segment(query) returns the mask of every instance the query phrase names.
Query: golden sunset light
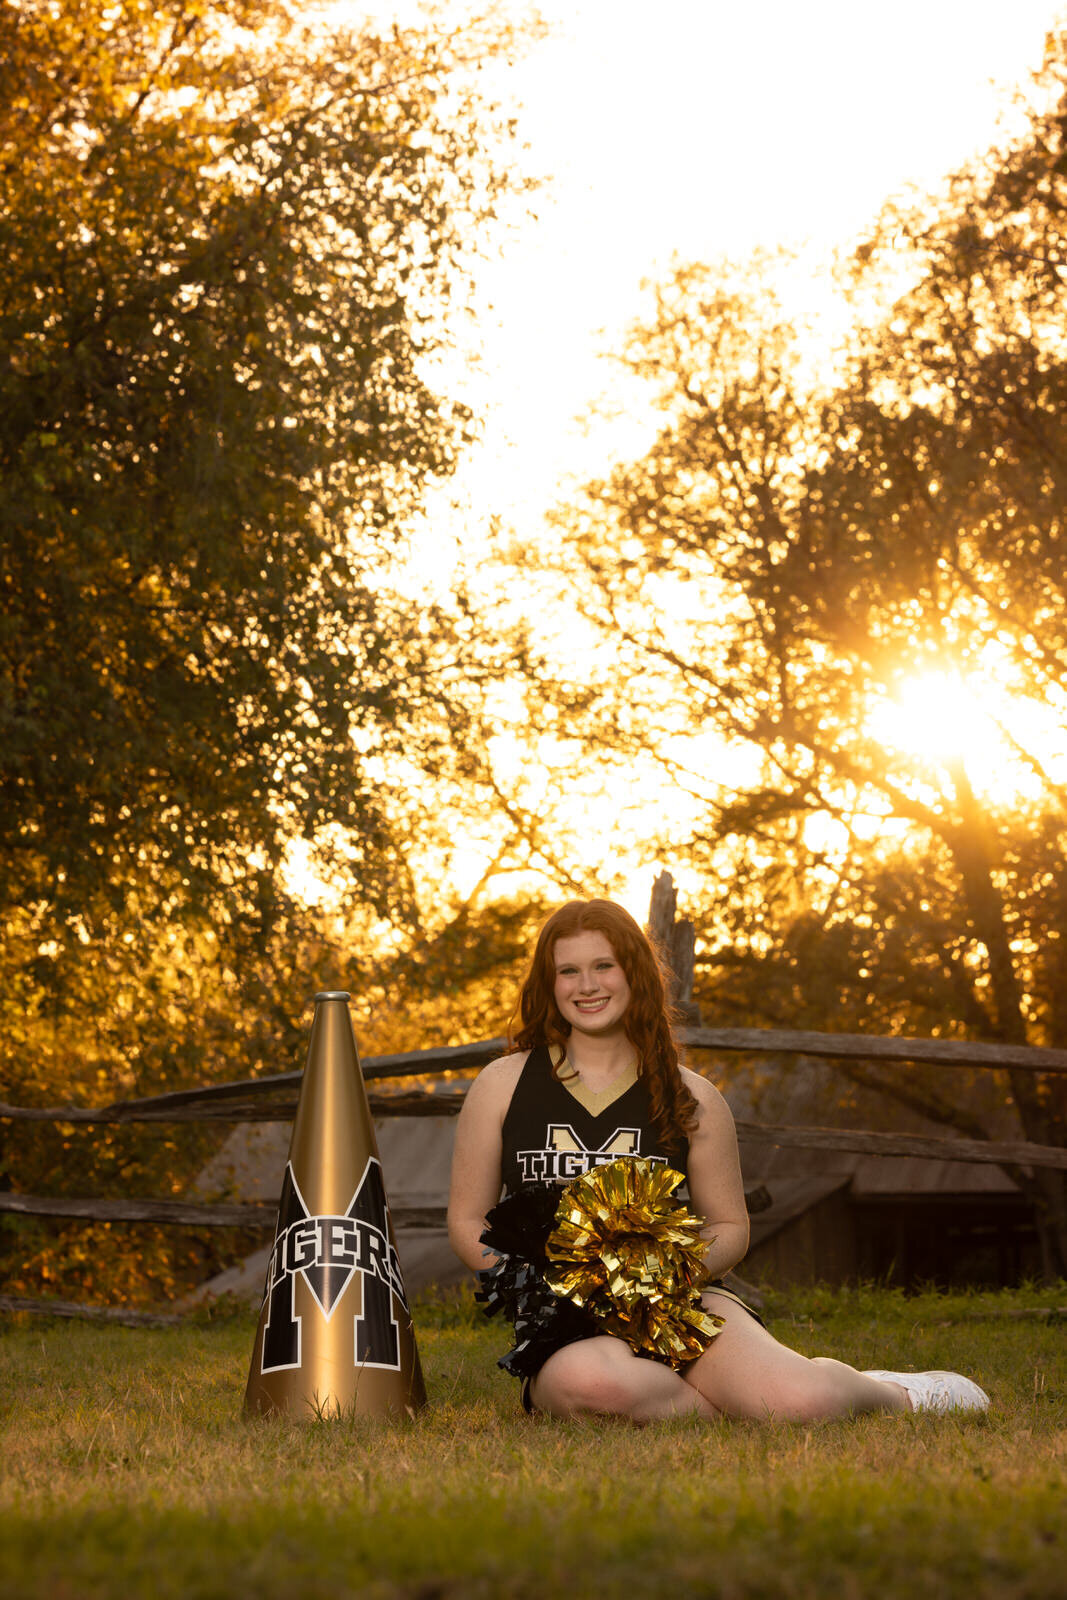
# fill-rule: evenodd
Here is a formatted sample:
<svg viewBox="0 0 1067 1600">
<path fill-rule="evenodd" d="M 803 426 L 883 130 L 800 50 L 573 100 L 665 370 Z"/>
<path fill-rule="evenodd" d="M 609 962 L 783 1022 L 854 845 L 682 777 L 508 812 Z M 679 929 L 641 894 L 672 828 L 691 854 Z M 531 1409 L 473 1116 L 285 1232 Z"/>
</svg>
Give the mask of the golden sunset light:
<svg viewBox="0 0 1067 1600">
<path fill-rule="evenodd" d="M 283 1600 L 304 1572 L 314 1593 L 578 1593 L 604 1486 L 604 1429 L 589 1431 L 595 1507 L 532 1461 L 558 1414 L 685 1424 L 683 1456 L 704 1427 L 724 1483 L 773 1418 L 802 1422 L 815 1459 L 844 1449 L 853 1411 L 902 1410 L 913 1391 L 877 1366 L 824 1388 L 807 1347 L 776 1368 L 774 1319 L 805 1343 L 837 1320 L 869 1364 L 891 1327 L 943 1399 L 954 1345 L 967 1342 L 1002 1484 L 970 1472 L 958 1428 L 922 1457 L 971 1498 L 973 1538 L 937 1540 L 939 1495 L 879 1512 L 837 1574 L 858 1593 L 973 1592 L 987 1555 L 1013 1593 L 1053 1592 L 1060 1525 L 997 1541 L 990 1513 L 1015 1504 L 1001 1446 L 1060 1417 L 1038 1344 L 1062 1310 L 1067 1236 L 1067 0 L 500 0 L 0 0 L 0 1125 L 0 1257 L 15 1387 L 45 1419 L 16 1473 L 14 1559 L 27 1598 L 95 1592 L 237 1592 L 252 1572 Z M 720 1275 L 746 1274 L 724 1317 L 729 1382 L 694 1386 L 717 1347 L 659 1343 L 600 1366 L 526 1351 L 530 1462 L 559 1550 L 533 1517 L 523 1551 L 461 1474 L 466 1407 L 490 1462 L 518 1460 L 477 1310 L 466 1272 L 512 1268 L 492 1215 L 533 1181 L 645 1154 L 687 1196 L 706 1267 L 640 1268 L 642 1298 L 712 1341 Z M 365 1435 L 308 1375 L 277 1380 L 336 1467 L 303 1538 L 271 1484 L 251 1521 L 214 1488 L 240 1479 L 275 1422 L 229 1434 L 227 1387 L 251 1276 L 265 1306 L 252 1365 L 299 1374 L 302 1348 L 385 1370 L 404 1293 L 396 1234 L 425 1236 L 428 1420 L 390 1411 L 365 1439 L 441 1442 L 450 1464 L 422 1488 L 350 1465 Z M 784 1561 L 707 1555 L 719 1508 L 635 1491 L 632 1576 L 605 1530 L 586 1577 L 598 1588 L 685 1594 L 704 1581 L 769 1594 Z M 340 1031 L 316 1061 L 372 1083 L 356 1146 L 330 1112 L 338 1193 L 284 1160 L 312 1012 Z M 51 1316 L 97 1320 L 106 1424 L 67 1416 L 80 1379 L 76 1325 L 35 1335 Z M 107 1420 L 148 1344 L 173 1365 L 173 1438 L 158 1449 L 158 1372 L 128 1392 L 149 1423 Z M 992 1301 L 912 1316 L 902 1296 L 1011 1289 L 1027 1351 Z M 640 1352 L 677 1365 L 653 1409 L 624 1399 Z M 143 1567 L 142 1491 L 159 1500 L 160 1545 L 139 1583 L 111 1533 Z M 187 1531 L 201 1511 L 230 1554 L 197 1569 Z M 374 1125 L 393 1141 L 403 1198 L 390 1214 Z M 205 1470 L 167 1486 L 139 1468 L 176 1451 Z M 520 1269 L 535 1326 L 566 1294 Z M 73 1500 L 48 1493 L 58 1437 L 71 1440 Z M 271 1147 L 279 1160 L 246 1197 L 237 1166 Z M 892 1463 L 889 1415 L 864 1423 L 863 1444 Z M 766 1332 L 739 1320 L 766 1271 Z M 472 1507 L 469 1531 L 438 1538 L 453 1505 Z M 856 1291 L 849 1318 L 823 1291 L 837 1281 Z M 782 1387 L 747 1388 L 746 1361 Z M 669 1581 L 639 1558 L 659 1543 Z M 796 1593 L 826 1590 L 813 1566 Z"/>
</svg>

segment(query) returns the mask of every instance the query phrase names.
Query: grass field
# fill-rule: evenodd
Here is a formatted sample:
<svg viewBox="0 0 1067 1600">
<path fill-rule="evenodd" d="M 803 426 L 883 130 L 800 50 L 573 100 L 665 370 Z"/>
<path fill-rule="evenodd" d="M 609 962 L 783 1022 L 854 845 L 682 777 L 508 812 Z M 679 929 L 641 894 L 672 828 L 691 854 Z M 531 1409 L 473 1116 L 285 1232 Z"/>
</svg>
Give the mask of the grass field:
<svg viewBox="0 0 1067 1600">
<path fill-rule="evenodd" d="M 431 1404 L 412 1421 L 250 1422 L 240 1414 L 255 1319 L 237 1314 L 176 1329 L 131 1330 L 26 1318 L 0 1323 L 3 1422 L 0 1591 L 9 1600 L 175 1597 L 437 1600 L 441 1597 L 627 1596 L 822 1597 L 1067 1596 L 1067 1322 L 1012 1313 L 1067 1302 L 1065 1286 L 1009 1294 L 909 1297 L 883 1290 L 809 1290 L 769 1297 L 768 1320 L 777 1335 L 809 1354 L 832 1353 L 860 1365 L 955 1366 L 976 1376 L 993 1395 L 987 1417 L 878 1416 L 818 1425 L 669 1423 L 641 1430 L 616 1422 L 555 1423 L 522 1415 L 514 1383 L 494 1367 L 508 1333 L 482 1321 L 462 1297 L 417 1307 L 416 1326 Z"/>
</svg>

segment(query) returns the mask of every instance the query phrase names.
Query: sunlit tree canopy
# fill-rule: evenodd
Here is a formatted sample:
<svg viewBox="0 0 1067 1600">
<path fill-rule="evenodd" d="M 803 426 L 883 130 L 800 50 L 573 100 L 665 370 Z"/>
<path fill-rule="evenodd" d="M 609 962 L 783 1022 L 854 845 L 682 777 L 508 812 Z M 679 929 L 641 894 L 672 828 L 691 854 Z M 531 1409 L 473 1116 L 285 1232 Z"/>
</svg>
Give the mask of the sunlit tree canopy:
<svg viewBox="0 0 1067 1600">
<path fill-rule="evenodd" d="M 2 8 L 6 92 L 0 116 L 0 326 L 6 358 L 0 414 L 3 628 L 0 650 L 0 845 L 6 906 L 19 909 L 24 937 L 52 949 L 97 940 L 107 920 L 179 919 L 192 906 L 228 922 L 263 916 L 288 838 L 343 837 L 363 901 L 386 911 L 405 893 L 391 864 L 395 844 L 373 780 L 373 757 L 394 744 L 417 763 L 426 746 L 447 746 L 446 702 L 434 610 L 391 595 L 387 568 L 429 478 L 446 474 L 472 428 L 466 408 L 427 387 L 425 360 L 444 336 L 447 299 L 463 297 L 463 265 L 504 181 L 480 147 L 494 121 L 465 85 L 461 59 L 499 47 L 502 37 L 339 33 L 278 5 L 24 4 Z"/>
<path fill-rule="evenodd" d="M 395 924 L 418 946 L 426 898 L 415 891 L 410 856 L 431 779 L 446 785 L 464 771 L 463 619 L 399 576 L 414 516 L 472 438 L 476 421 L 435 357 L 463 342 L 470 272 L 502 196 L 524 186 L 508 152 L 509 122 L 484 96 L 478 68 L 517 41 L 508 19 L 377 30 L 282 0 L 5 0 L 0 9 L 0 808 L 0 978 L 5 1098 L 102 1102 L 126 1093 L 295 1065 L 307 995 L 345 980 L 344 963 L 391 958 L 368 935 Z M 295 850 L 335 888 L 329 927 L 302 903 L 292 868 Z M 96 1178 L 143 1172 L 129 1151 Z M 33 1186 L 33 1162 L 24 1138 L 17 1183 Z M 374 1045 L 389 1034 L 382 1014 L 365 1018 Z"/>
<path fill-rule="evenodd" d="M 665 420 L 648 454 L 620 465 L 556 515 L 558 558 L 577 626 L 593 639 L 583 670 L 546 670 L 539 694 L 616 783 L 658 767 L 663 847 L 703 878 L 704 1003 L 722 1018 L 880 1031 L 952 1032 L 1019 1043 L 1067 1046 L 1067 866 L 1067 699 L 1067 548 L 1063 523 L 1067 466 L 1067 156 L 1067 39 L 1054 40 L 1026 133 L 913 208 L 889 207 L 842 277 L 857 309 L 853 333 L 834 359 L 818 361 L 758 269 L 682 266 L 658 289 L 653 317 L 634 332 L 627 365 L 654 393 Z M 1064 1082 L 1013 1075 L 1010 1096 L 1025 1137 L 1051 1144 L 1067 1138 Z M 1067 1214 L 1062 1176 L 1036 1178 L 1050 1263 L 1067 1263 Z M 904 1098 L 974 1134 L 990 1128 L 980 1107 L 883 1079 Z"/>
</svg>

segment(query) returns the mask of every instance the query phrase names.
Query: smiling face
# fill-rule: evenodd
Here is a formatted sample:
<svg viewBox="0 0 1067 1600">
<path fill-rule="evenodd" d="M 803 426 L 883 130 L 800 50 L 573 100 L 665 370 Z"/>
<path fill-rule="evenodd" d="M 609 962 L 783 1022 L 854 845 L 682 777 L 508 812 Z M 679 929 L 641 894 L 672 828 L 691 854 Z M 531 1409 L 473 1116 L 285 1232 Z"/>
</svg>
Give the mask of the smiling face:
<svg viewBox="0 0 1067 1600">
<path fill-rule="evenodd" d="M 560 1015 L 572 1030 L 592 1034 L 608 1033 L 620 1026 L 631 999 L 630 986 L 607 937 L 602 933 L 590 930 L 559 938 L 553 952 L 555 968 L 554 997 Z"/>
</svg>

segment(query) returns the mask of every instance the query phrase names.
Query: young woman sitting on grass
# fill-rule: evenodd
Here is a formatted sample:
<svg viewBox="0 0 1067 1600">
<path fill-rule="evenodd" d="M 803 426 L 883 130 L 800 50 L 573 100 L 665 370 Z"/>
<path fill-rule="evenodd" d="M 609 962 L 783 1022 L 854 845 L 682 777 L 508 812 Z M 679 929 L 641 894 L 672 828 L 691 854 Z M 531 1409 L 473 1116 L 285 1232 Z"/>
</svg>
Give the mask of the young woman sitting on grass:
<svg viewBox="0 0 1067 1600">
<path fill-rule="evenodd" d="M 572 901 L 552 915 L 541 930 L 518 1006 L 517 1050 L 483 1070 L 472 1085 L 458 1121 L 449 1209 L 449 1234 L 455 1252 L 475 1273 L 498 1260 L 480 1240 L 503 1187 L 510 1194 L 547 1181 L 566 1182 L 617 1156 L 648 1157 L 685 1174 L 691 1210 L 704 1220 L 708 1282 L 701 1305 L 722 1323 L 700 1354 L 677 1370 L 664 1361 L 637 1354 L 622 1337 L 582 1331 L 553 1352 L 522 1385 L 524 1407 L 562 1417 L 589 1414 L 624 1416 L 638 1423 L 695 1412 L 711 1421 L 721 1416 L 807 1421 L 869 1411 L 983 1410 L 990 1402 L 974 1382 L 955 1373 L 862 1372 L 830 1357 L 807 1358 L 779 1343 L 720 1279 L 746 1255 L 749 1231 L 733 1117 L 720 1093 L 704 1078 L 680 1065 L 670 1027 L 662 968 L 645 934 L 624 909 L 607 900 Z"/>
</svg>

